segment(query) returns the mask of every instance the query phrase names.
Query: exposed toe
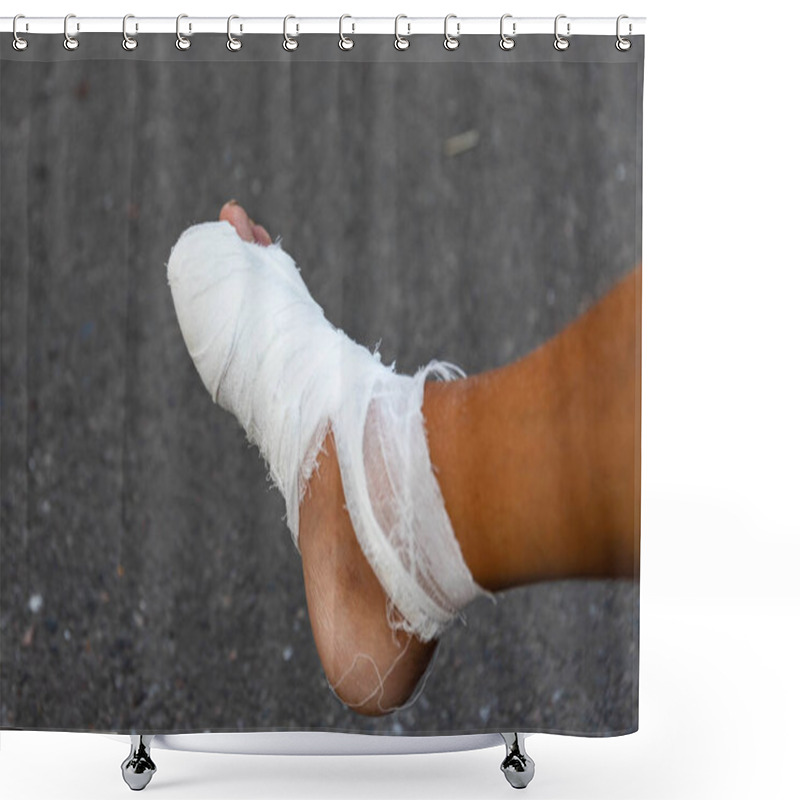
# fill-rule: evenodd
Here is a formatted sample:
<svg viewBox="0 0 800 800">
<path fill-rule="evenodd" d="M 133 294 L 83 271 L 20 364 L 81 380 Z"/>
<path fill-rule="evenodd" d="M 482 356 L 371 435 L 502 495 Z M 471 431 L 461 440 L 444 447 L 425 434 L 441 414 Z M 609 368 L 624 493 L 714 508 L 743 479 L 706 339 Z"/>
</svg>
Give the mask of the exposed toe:
<svg viewBox="0 0 800 800">
<path fill-rule="evenodd" d="M 256 241 L 254 226 L 244 209 L 235 200 L 231 200 L 222 207 L 219 217 L 220 221 L 226 221 L 234 227 L 240 237 L 247 242 L 252 242 Z"/>
</svg>

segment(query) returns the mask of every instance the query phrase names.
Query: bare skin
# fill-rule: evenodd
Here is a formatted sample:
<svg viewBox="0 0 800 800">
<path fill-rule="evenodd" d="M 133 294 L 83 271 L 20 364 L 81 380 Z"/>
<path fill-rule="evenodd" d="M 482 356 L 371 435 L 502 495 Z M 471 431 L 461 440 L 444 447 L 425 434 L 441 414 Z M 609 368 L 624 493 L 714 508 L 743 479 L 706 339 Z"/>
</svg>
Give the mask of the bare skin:
<svg viewBox="0 0 800 800">
<path fill-rule="evenodd" d="M 515 363 L 464 380 L 426 384 L 423 408 L 431 459 L 456 536 L 475 581 L 492 592 L 537 581 L 582 577 L 637 578 L 639 559 L 639 497 L 641 358 L 641 268 L 636 268 L 595 305 L 552 340 Z M 418 685 L 438 642 L 423 643 L 411 635 L 392 631 L 386 619 L 386 595 L 361 550 L 347 512 L 333 437 L 329 434 L 300 509 L 299 537 L 310 622 L 321 662 L 330 685 L 344 703 L 364 715 L 383 715 L 404 704 Z M 230 223 L 244 240 L 266 245 L 272 242 L 266 230 L 252 221 L 241 206 L 232 202 L 224 205 L 219 218 Z"/>
</svg>

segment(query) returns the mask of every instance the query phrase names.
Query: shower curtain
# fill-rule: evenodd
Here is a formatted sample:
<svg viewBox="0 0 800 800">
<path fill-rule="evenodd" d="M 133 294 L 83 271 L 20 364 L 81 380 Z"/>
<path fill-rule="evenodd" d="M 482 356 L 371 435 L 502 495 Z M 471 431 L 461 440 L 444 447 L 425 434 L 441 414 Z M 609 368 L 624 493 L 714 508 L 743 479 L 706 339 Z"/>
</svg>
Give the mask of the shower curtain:
<svg viewBox="0 0 800 800">
<path fill-rule="evenodd" d="M 508 401 L 503 392 L 446 433 L 427 406 L 428 394 L 491 377 L 538 354 L 592 348 L 606 358 L 605 338 L 569 334 L 596 317 L 631 279 L 640 286 L 643 36 L 623 53 L 609 36 L 575 36 L 566 50 L 554 49 L 552 36 L 527 36 L 503 51 L 496 36 L 464 36 L 457 50 L 444 49 L 441 36 L 412 36 L 410 48 L 397 51 L 390 36 L 355 36 L 352 50 L 340 50 L 335 36 L 308 35 L 289 53 L 279 35 L 247 36 L 240 51 L 228 51 L 223 35 L 194 36 L 190 49 L 179 51 L 171 34 L 143 35 L 136 50 L 124 51 L 118 34 L 85 34 L 71 53 L 58 36 L 37 36 L 19 53 L 5 33 L 0 44 L 1 509 L 0 580 L 0 728 L 112 732 L 332 731 L 416 735 L 525 731 L 601 736 L 629 733 L 638 728 L 638 639 L 639 309 L 634 288 L 604 335 L 623 349 L 594 392 L 572 384 L 576 364 L 563 353 L 515 396 L 526 420 L 546 401 L 573 434 L 578 459 L 568 460 L 565 440 L 550 441 L 553 425 L 508 434 Z M 209 390 L 191 352 L 166 266 L 183 231 L 215 220 L 232 198 L 216 227 L 232 248 L 224 268 L 240 269 L 242 258 L 282 250 L 330 324 L 394 375 L 412 375 L 434 359 L 455 365 L 468 377 L 429 378 L 422 408 L 431 468 L 465 562 L 482 590 L 423 650 L 393 703 L 367 714 L 331 688 L 339 673 L 324 654 L 326 630 L 346 650 L 353 613 L 338 580 L 354 595 L 373 575 L 331 539 L 327 555 L 308 575 L 290 530 L 291 514 L 257 443 Z M 444 465 L 449 448 L 477 474 L 492 473 L 521 488 L 504 507 L 516 528 L 483 516 L 495 503 L 492 481 L 461 484 L 462 511 Z M 337 477 L 329 438 L 308 478 L 303 504 L 324 496 L 323 475 Z M 579 495 L 585 474 L 596 508 L 622 507 L 599 522 Z M 570 565 L 553 568 L 562 544 L 580 527 Z M 596 464 L 596 448 L 613 457 L 627 485 Z M 469 549 L 466 538 L 480 522 L 488 532 L 480 550 Z M 290 411 L 305 401 L 288 386 L 277 393 Z M 617 426 L 604 437 L 596 433 L 609 413 Z M 588 409 L 587 425 L 573 413 L 573 401 Z M 490 581 L 483 560 L 502 562 Z M 513 540 L 527 530 L 533 546 Z M 315 374 L 331 368 L 322 355 Z M 336 379 L 349 392 L 350 373 Z"/>
</svg>

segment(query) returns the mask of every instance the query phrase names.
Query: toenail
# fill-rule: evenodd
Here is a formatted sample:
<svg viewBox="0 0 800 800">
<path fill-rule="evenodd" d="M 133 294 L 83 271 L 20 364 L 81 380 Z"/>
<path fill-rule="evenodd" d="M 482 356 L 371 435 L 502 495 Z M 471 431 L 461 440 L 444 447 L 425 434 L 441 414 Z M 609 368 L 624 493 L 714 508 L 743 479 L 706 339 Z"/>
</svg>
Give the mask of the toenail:
<svg viewBox="0 0 800 800">
<path fill-rule="evenodd" d="M 233 199 L 231 199 L 224 205 L 229 206 L 234 206 L 239 205 L 237 200 Z"/>
</svg>

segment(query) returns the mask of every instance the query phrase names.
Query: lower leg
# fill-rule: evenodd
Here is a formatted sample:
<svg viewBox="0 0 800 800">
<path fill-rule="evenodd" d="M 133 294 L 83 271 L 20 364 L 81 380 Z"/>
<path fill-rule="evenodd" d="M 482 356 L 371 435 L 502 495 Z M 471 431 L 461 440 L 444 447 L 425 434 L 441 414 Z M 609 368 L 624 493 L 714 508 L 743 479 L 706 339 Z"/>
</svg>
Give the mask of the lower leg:
<svg viewBox="0 0 800 800">
<path fill-rule="evenodd" d="M 491 592 L 538 580 L 580 577 L 634 577 L 638 571 L 641 359 L 641 268 L 630 273 L 599 302 L 548 343 L 513 364 L 460 381 L 427 384 L 424 410 L 431 456 L 454 529 L 473 578 Z"/>
</svg>

